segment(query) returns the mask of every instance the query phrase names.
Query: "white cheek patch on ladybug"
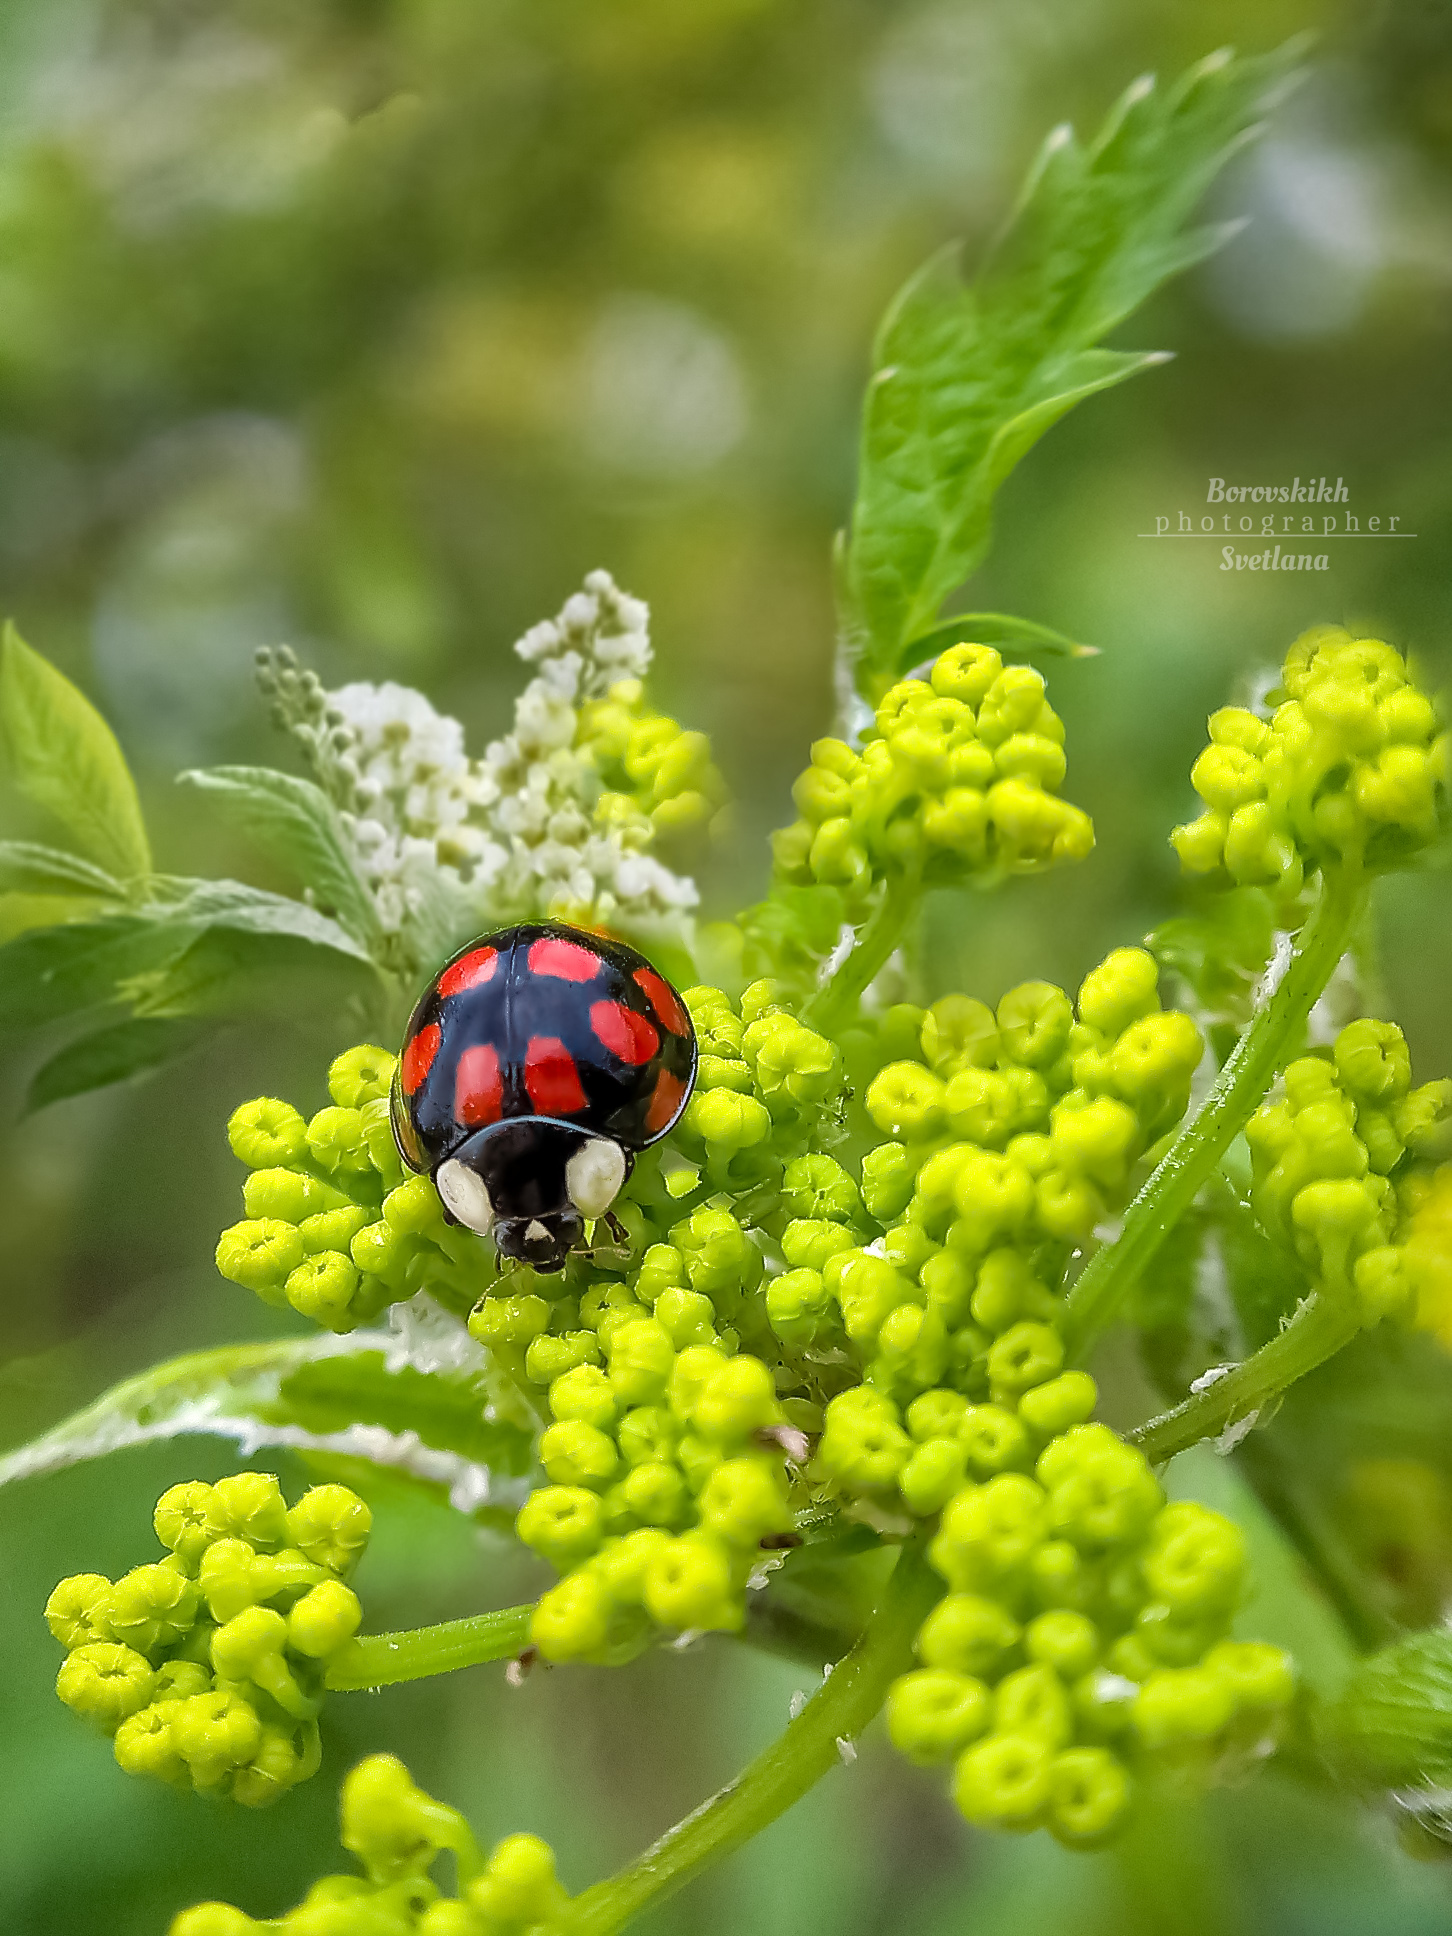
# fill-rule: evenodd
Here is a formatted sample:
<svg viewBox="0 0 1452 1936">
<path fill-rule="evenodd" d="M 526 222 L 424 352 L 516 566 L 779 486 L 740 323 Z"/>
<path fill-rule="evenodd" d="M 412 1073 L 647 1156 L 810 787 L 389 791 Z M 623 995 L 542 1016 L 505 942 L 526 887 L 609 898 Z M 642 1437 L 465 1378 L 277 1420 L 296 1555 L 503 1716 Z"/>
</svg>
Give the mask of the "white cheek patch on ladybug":
<svg viewBox="0 0 1452 1936">
<path fill-rule="evenodd" d="M 458 1222 L 481 1236 L 488 1234 L 493 1222 L 494 1212 L 487 1188 L 480 1177 L 459 1160 L 451 1158 L 439 1166 L 434 1181 L 442 1202 Z"/>
<path fill-rule="evenodd" d="M 620 1190 L 626 1176 L 626 1160 L 621 1146 L 606 1138 L 594 1138 L 569 1159 L 564 1172 L 569 1199 L 585 1218 L 595 1219 L 604 1215 Z"/>
</svg>

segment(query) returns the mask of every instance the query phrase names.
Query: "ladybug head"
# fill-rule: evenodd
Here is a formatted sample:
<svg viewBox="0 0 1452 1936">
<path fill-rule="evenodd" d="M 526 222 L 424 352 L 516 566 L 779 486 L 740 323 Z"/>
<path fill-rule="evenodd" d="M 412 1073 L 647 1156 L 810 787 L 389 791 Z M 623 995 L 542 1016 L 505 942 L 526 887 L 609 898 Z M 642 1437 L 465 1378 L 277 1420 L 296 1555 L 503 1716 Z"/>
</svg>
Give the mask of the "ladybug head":
<svg viewBox="0 0 1452 1936">
<path fill-rule="evenodd" d="M 500 1256 L 517 1259 L 544 1273 L 561 1271 L 571 1250 L 583 1239 L 585 1219 L 604 1217 L 630 1170 L 631 1156 L 611 1138 L 591 1136 L 575 1127 L 549 1118 L 507 1119 L 469 1138 L 437 1169 L 434 1180 L 450 1220 L 494 1238 Z"/>
</svg>

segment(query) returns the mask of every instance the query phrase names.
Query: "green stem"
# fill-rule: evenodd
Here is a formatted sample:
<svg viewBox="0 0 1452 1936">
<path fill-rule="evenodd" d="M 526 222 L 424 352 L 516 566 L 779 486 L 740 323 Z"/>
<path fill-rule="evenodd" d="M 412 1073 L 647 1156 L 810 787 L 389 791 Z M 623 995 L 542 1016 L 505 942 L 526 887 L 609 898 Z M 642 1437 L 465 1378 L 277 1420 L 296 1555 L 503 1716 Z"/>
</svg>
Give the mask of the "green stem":
<svg viewBox="0 0 1452 1936">
<path fill-rule="evenodd" d="M 1225 1427 L 1260 1411 L 1295 1381 L 1324 1362 L 1357 1335 L 1362 1323 L 1348 1290 L 1338 1297 L 1317 1290 L 1302 1303 L 1286 1327 L 1248 1358 L 1179 1405 L 1129 1434 L 1152 1464 L 1160 1464 Z"/>
<path fill-rule="evenodd" d="M 326 1686 L 334 1690 L 370 1689 L 445 1673 L 464 1667 L 515 1656 L 528 1645 L 532 1605 L 522 1605 L 410 1630 L 357 1637 L 335 1655 L 326 1674 Z"/>
<path fill-rule="evenodd" d="M 1315 909 L 1298 936 L 1287 971 L 1272 996 L 1258 1012 L 1220 1072 L 1206 1100 L 1144 1184 L 1126 1214 L 1119 1238 L 1092 1257 L 1068 1297 L 1065 1321 L 1071 1347 L 1080 1357 L 1113 1319 L 1126 1296 L 1263 1097 L 1347 947 L 1366 897 L 1362 875 L 1339 867 L 1324 874 Z"/>
<path fill-rule="evenodd" d="M 858 933 L 853 950 L 829 981 L 812 996 L 802 1010 L 801 1021 L 822 1033 L 830 1035 L 843 1014 L 854 1005 L 886 963 L 898 943 L 922 890 L 917 876 L 894 875 L 887 878 L 879 905 Z"/>
<path fill-rule="evenodd" d="M 642 1911 L 751 1838 L 788 1809 L 839 1760 L 839 1740 L 854 1741 L 881 1707 L 892 1680 L 911 1665 L 913 1640 L 922 1619 L 942 1590 L 917 1544 L 904 1546 L 881 1602 L 860 1639 L 778 1740 L 723 1791 L 675 1827 L 630 1866 L 586 1891 L 574 1902 L 567 1926 L 571 1936 L 610 1936 Z"/>
</svg>

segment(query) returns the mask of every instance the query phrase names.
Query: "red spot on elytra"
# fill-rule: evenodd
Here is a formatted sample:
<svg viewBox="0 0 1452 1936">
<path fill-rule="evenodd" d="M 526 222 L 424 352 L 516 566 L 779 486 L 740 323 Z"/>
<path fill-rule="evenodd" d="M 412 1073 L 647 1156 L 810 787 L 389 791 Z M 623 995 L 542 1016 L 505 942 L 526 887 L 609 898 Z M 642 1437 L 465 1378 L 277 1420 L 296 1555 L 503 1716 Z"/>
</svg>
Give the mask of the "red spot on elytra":
<svg viewBox="0 0 1452 1936">
<path fill-rule="evenodd" d="M 669 1032 L 682 1036 L 689 1035 L 689 1019 L 683 1006 L 670 985 L 655 971 L 647 966 L 634 971 L 633 979 L 646 995 L 655 1014 Z"/>
<path fill-rule="evenodd" d="M 575 1060 L 560 1039 L 538 1036 L 530 1039 L 525 1054 L 524 1081 L 527 1094 L 535 1110 L 543 1115 L 562 1116 L 577 1113 L 587 1105 Z"/>
<path fill-rule="evenodd" d="M 441 1032 L 439 1025 L 430 1023 L 418 1032 L 405 1047 L 400 1061 L 400 1079 L 404 1094 L 411 1096 L 417 1091 L 427 1076 L 440 1046 Z"/>
<path fill-rule="evenodd" d="M 441 997 L 447 999 L 488 982 L 497 970 L 498 952 L 494 947 L 482 947 L 467 953 L 445 970 L 438 981 L 438 992 Z"/>
<path fill-rule="evenodd" d="M 480 1044 L 466 1049 L 459 1058 L 455 1081 L 454 1114 L 460 1124 L 471 1129 L 499 1121 L 503 1102 L 503 1087 L 498 1055 L 492 1045 Z"/>
<path fill-rule="evenodd" d="M 602 1001 L 592 1004 L 590 1011 L 590 1022 L 595 1035 L 612 1054 L 631 1066 L 639 1066 L 649 1061 L 659 1046 L 659 1033 L 645 1016 L 616 1002 Z"/>
<path fill-rule="evenodd" d="M 544 937 L 533 943 L 528 952 L 528 967 L 535 974 L 577 982 L 585 982 L 595 979 L 601 968 L 601 958 L 584 946 L 556 937 Z"/>
<path fill-rule="evenodd" d="M 645 1118 L 645 1128 L 650 1135 L 662 1134 L 673 1121 L 680 1108 L 686 1093 L 686 1082 L 667 1070 L 662 1070 L 657 1080 Z"/>
</svg>

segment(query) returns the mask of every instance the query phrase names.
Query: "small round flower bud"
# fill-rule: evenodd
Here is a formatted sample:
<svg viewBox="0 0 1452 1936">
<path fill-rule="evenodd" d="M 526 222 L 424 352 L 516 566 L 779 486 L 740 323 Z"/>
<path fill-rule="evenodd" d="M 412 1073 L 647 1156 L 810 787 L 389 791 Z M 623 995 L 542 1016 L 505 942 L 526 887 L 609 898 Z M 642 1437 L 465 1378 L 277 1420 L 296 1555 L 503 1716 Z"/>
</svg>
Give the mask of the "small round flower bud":
<svg viewBox="0 0 1452 1936">
<path fill-rule="evenodd" d="M 372 1525 L 371 1510 L 362 1499 L 345 1486 L 330 1483 L 310 1488 L 286 1514 L 287 1544 L 345 1580 L 366 1548 Z"/>
<path fill-rule="evenodd" d="M 714 1470 L 699 1499 L 702 1528 L 734 1547 L 754 1548 L 767 1534 L 789 1530 L 791 1514 L 782 1484 L 765 1462 L 752 1456 L 725 1460 Z"/>
<path fill-rule="evenodd" d="M 1023 1474 L 1002 1473 L 981 1486 L 966 1489 L 948 1502 L 929 1554 L 933 1565 L 956 1590 L 966 1590 L 1010 1576 L 1022 1567 L 1044 1534 L 1046 1501 L 1042 1489 Z"/>
<path fill-rule="evenodd" d="M 286 1507 L 276 1475 L 252 1472 L 229 1475 L 215 1483 L 206 1502 L 206 1524 L 210 1539 L 243 1539 L 257 1552 L 272 1552 L 287 1543 L 289 1527 Z"/>
<path fill-rule="evenodd" d="M 1014 1401 L 1035 1386 L 1043 1384 L 1058 1373 L 1063 1363 L 1064 1348 L 1061 1334 L 1051 1325 L 1026 1321 L 1014 1325 L 995 1340 L 988 1354 L 988 1366 L 991 1390 L 996 1401 Z"/>
<path fill-rule="evenodd" d="M 665 1326 L 653 1318 L 641 1318 L 623 1324 L 612 1330 L 604 1344 L 609 1365 L 609 1382 L 621 1404 L 626 1406 L 653 1403 L 663 1398 L 676 1356 L 675 1346 Z"/>
<path fill-rule="evenodd" d="M 330 1065 L 327 1078 L 328 1089 L 334 1103 L 343 1109 L 354 1110 L 369 1102 L 388 1099 L 396 1058 L 386 1050 L 370 1045 L 361 1045 L 343 1053 Z"/>
<path fill-rule="evenodd" d="M 823 1434 L 815 1457 L 824 1477 L 850 1490 L 880 1491 L 894 1484 L 913 1451 L 912 1442 L 898 1424 L 896 1409 L 887 1399 L 865 1387 L 858 1387 L 832 1400 L 826 1408 Z"/>
<path fill-rule="evenodd" d="M 1051 1798 L 1047 1825 L 1058 1840 L 1073 1848 L 1093 1848 L 1101 1845 L 1121 1827 L 1130 1801 L 1130 1781 L 1123 1763 L 1108 1749 L 1092 1746 L 1071 1748 L 1055 1757 L 1051 1771 Z"/>
<path fill-rule="evenodd" d="M 925 1517 L 937 1512 L 963 1486 L 966 1475 L 966 1460 L 963 1445 L 954 1436 L 927 1440 L 917 1445 L 899 1475 L 899 1486 L 904 1502 L 915 1515 Z"/>
<path fill-rule="evenodd" d="M 1135 1729 L 1144 1745 L 1152 1749 L 1209 1740 L 1222 1731 L 1233 1715 L 1235 1704 L 1234 1690 L 1225 1679 L 1208 1668 L 1191 1667 L 1182 1669 L 1158 1669 L 1147 1678 L 1133 1704 L 1132 1715 Z"/>
<path fill-rule="evenodd" d="M 468 1899 L 490 1929 L 530 1931 L 547 1929 L 566 1901 L 565 1892 L 556 1878 L 554 1852 L 537 1836 L 521 1833 L 505 1838 L 492 1849 L 483 1875 L 468 1886 Z"/>
<path fill-rule="evenodd" d="M 780 1411 L 771 1370 L 759 1359 L 743 1353 L 721 1364 L 704 1383 L 691 1410 L 692 1423 L 700 1433 L 717 1442 L 736 1442 L 780 1421 Z"/>
<path fill-rule="evenodd" d="M 898 1062 L 887 1066 L 873 1079 L 865 1098 L 865 1106 L 873 1122 L 884 1135 L 912 1140 L 924 1140 L 940 1133 L 945 1125 L 947 1114 L 946 1092 L 943 1082 L 916 1062 Z"/>
<path fill-rule="evenodd" d="M 115 1639 L 143 1654 L 172 1647 L 189 1632 L 198 1610 L 198 1591 L 175 1559 L 133 1569 L 112 1587 L 106 1610 L 106 1620 Z"/>
<path fill-rule="evenodd" d="M 585 1570 L 569 1574 L 540 1598 L 531 1617 L 530 1638 L 547 1660 L 559 1662 L 592 1658 L 603 1652 L 609 1640 L 614 1604 L 604 1582 Z"/>
<path fill-rule="evenodd" d="M 971 1405 L 966 1408 L 956 1432 L 964 1447 L 969 1473 L 985 1481 L 1002 1472 L 1028 1468 L 1031 1457 L 1029 1441 L 1023 1424 L 1016 1414 L 996 1405 Z"/>
<path fill-rule="evenodd" d="M 923 1765 L 949 1760 L 986 1731 L 991 1717 L 991 1698 L 984 1682 L 964 1674 L 938 1668 L 925 1668 L 899 1676 L 889 1691 L 886 1714 L 889 1735 L 895 1748 L 910 1760 Z"/>
<path fill-rule="evenodd" d="M 222 1902 L 206 1902 L 194 1906 L 173 1919 L 167 1936 L 248 1936 L 259 1927 L 252 1918 L 240 1910 Z"/>
<path fill-rule="evenodd" d="M 54 1638 L 69 1652 L 84 1645 L 113 1640 L 107 1620 L 107 1608 L 113 1584 L 100 1574 L 82 1574 L 62 1580 L 50 1595 L 45 1608 L 45 1619 Z"/>
<path fill-rule="evenodd" d="M 356 1322 L 354 1302 L 362 1281 L 361 1274 L 345 1251 L 323 1250 L 308 1257 L 288 1276 L 284 1287 L 287 1300 L 299 1313 L 332 1330 L 345 1332 Z"/>
<path fill-rule="evenodd" d="M 673 1540 L 653 1558 L 646 1572 L 644 1601 L 651 1618 L 660 1626 L 685 1630 L 730 1630 L 741 1623 L 740 1601 L 733 1591 L 730 1562 L 725 1547 L 705 1534 L 688 1534 Z"/>
<path fill-rule="evenodd" d="M 273 1098 L 260 1098 L 240 1106 L 229 1119 L 227 1134 L 234 1154 L 252 1170 L 293 1165 L 307 1154 L 307 1129 L 304 1119 L 291 1105 Z"/>
<path fill-rule="evenodd" d="M 1051 1067 L 1067 1047 L 1074 1020 L 1072 1008 L 1063 990 L 1046 982 L 1028 982 L 1006 993 L 997 1010 L 997 1023 L 1004 1052 L 1017 1064 L 1041 1070 Z"/>
<path fill-rule="evenodd" d="M 422 1853 L 469 1845 L 469 1831 L 458 1813 L 436 1801 L 417 1786 L 400 1760 L 390 1755 L 372 1755 L 352 1769 L 344 1781 L 340 1804 L 342 1845 L 357 1857 L 375 1881 L 417 1874 Z"/>
<path fill-rule="evenodd" d="M 57 1676 L 56 1691 L 62 1701 L 74 1711 L 96 1722 L 106 1733 L 114 1733 L 123 1720 L 147 1706 L 153 1697 L 155 1672 L 142 1654 L 116 1642 L 95 1642 L 76 1647 L 68 1655 Z"/>
<path fill-rule="evenodd" d="M 1019 1415 L 1032 1432 L 1041 1438 L 1052 1438 L 1091 1418 L 1097 1403 L 1097 1388 L 1091 1375 L 1071 1370 L 1023 1392 L 1019 1402 Z M 990 1353 L 990 1376 L 992 1376 L 992 1362 Z"/>
<path fill-rule="evenodd" d="M 557 1422 L 546 1429 L 540 1441 L 539 1460 L 552 1481 L 564 1487 L 602 1487 L 614 1477 L 619 1461 L 615 1444 L 603 1431 L 580 1420 L 571 1419 Z"/>
<path fill-rule="evenodd" d="M 597 1550 L 605 1533 L 601 1501 L 595 1493 L 581 1486 L 557 1484 L 535 1489 L 516 1517 L 515 1530 L 521 1542 L 561 1569 L 574 1565 Z"/>
<path fill-rule="evenodd" d="M 216 1267 L 221 1275 L 277 1303 L 285 1301 L 282 1291 L 291 1273 L 303 1263 L 304 1251 L 303 1240 L 294 1226 L 278 1219 L 253 1219 L 236 1224 L 222 1233 L 216 1249 Z"/>
<path fill-rule="evenodd" d="M 996 1679 L 1019 1645 L 1023 1630 L 999 1602 L 967 1593 L 951 1593 L 938 1603 L 924 1622 L 917 1639 L 917 1653 L 926 1666 L 947 1669 L 985 1679 Z"/>
<path fill-rule="evenodd" d="M 1053 1751 L 1048 1741 L 1040 1736 L 994 1734 L 965 1751 L 956 1764 L 953 1787 L 954 1802 L 967 1820 L 978 1825 L 1023 1830 L 1034 1826 L 1042 1817 L 1052 1798 Z"/>
<path fill-rule="evenodd" d="M 324 1660 L 355 1635 L 362 1622 L 362 1608 L 357 1596 L 338 1580 L 328 1580 L 312 1588 L 295 1603 L 287 1617 L 287 1644 L 293 1651 L 313 1659 Z"/>
<path fill-rule="evenodd" d="M 1043 1739 L 1056 1749 L 1065 1746 L 1072 1737 L 1073 1723 L 1066 1689 L 1052 1668 L 1039 1661 L 1008 1674 L 999 1684 L 994 1695 L 993 1711 L 995 1732 L 1006 1735 L 1029 1735 Z"/>
</svg>

